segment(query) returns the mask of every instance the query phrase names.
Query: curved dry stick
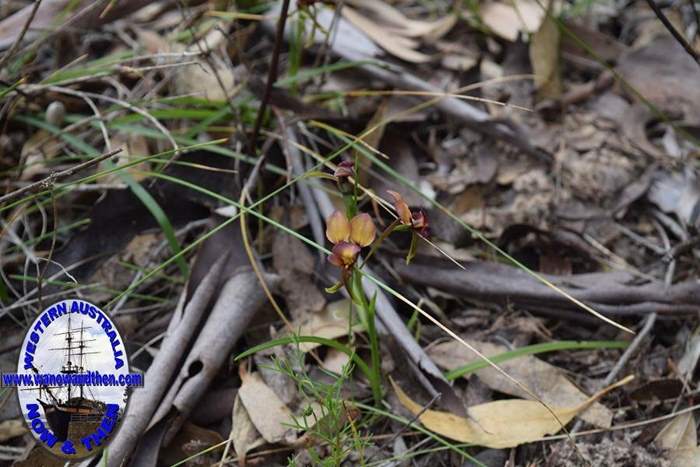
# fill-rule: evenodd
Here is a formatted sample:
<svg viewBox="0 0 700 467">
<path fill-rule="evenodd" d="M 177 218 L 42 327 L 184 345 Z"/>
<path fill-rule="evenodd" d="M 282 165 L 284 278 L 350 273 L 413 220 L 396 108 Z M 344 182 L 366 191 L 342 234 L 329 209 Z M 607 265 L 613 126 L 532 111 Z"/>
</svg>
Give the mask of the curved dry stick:
<svg viewBox="0 0 700 467">
<path fill-rule="evenodd" d="M 700 66 L 700 57 L 695 51 L 692 45 L 688 43 L 688 42 L 682 34 L 678 32 L 666 16 L 656 4 L 653 0 L 647 0 L 647 3 L 664 26 L 671 34 L 674 38 L 695 61 Z"/>
</svg>

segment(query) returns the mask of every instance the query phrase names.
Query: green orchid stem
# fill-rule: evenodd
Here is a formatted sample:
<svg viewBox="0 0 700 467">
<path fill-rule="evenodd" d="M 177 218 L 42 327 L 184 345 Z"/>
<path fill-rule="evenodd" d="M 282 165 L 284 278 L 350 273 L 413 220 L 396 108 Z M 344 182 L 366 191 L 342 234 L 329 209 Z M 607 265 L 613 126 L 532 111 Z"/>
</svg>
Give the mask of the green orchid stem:
<svg viewBox="0 0 700 467">
<path fill-rule="evenodd" d="M 362 276 L 358 271 L 354 269 L 350 281 L 347 285 L 347 289 L 353 302 L 360 307 L 360 317 L 367 332 L 370 344 L 370 353 L 371 360 L 369 380 L 374 400 L 376 406 L 380 406 L 383 396 L 381 373 L 381 363 L 379 341 L 375 321 L 375 313 L 376 295 L 368 302 L 362 287 Z"/>
<path fill-rule="evenodd" d="M 343 199 L 346 210 L 346 215 L 348 219 L 352 219 L 357 213 L 357 199 L 353 192 L 350 194 L 343 194 Z"/>
</svg>

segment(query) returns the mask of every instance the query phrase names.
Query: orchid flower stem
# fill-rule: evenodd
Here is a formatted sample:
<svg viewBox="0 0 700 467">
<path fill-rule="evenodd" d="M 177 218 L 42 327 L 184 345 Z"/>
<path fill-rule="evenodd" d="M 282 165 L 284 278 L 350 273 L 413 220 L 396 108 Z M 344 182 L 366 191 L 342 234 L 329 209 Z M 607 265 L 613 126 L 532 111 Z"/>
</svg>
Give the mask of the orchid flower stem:
<svg viewBox="0 0 700 467">
<path fill-rule="evenodd" d="M 376 295 L 372 299 L 368 301 L 361 284 L 362 276 L 357 270 L 353 270 L 350 282 L 347 284 L 347 288 L 353 302 L 359 307 L 360 313 L 360 318 L 367 332 L 370 344 L 370 356 L 371 360 L 369 381 L 374 400 L 376 406 L 380 406 L 383 396 L 381 374 L 381 362 L 379 342 L 375 321 L 375 309 Z"/>
</svg>

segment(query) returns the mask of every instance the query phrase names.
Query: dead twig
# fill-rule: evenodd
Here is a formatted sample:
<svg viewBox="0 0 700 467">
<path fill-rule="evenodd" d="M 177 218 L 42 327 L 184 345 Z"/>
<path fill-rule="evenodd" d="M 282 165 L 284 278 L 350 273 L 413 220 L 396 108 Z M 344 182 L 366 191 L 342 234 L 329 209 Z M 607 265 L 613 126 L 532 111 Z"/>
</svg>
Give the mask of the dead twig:
<svg viewBox="0 0 700 467">
<path fill-rule="evenodd" d="M 274 84 L 277 80 L 279 58 L 281 51 L 282 44 L 284 40 L 283 36 L 289 9 L 290 0 L 283 0 L 282 9 L 277 25 L 274 47 L 263 98 L 258 112 L 250 141 L 250 155 L 254 156 L 257 143 L 257 139 L 272 90 Z"/>
<path fill-rule="evenodd" d="M 39 181 L 23 187 L 0 197 L 0 204 L 8 203 L 27 195 L 32 194 L 50 189 L 56 182 L 71 176 L 85 169 L 93 166 L 120 153 L 123 148 L 118 148 L 67 169 L 57 172 L 51 174 L 45 178 Z"/>
<path fill-rule="evenodd" d="M 666 16 L 656 4 L 653 0 L 647 0 L 648 4 L 665 27 L 672 35 L 675 39 L 696 62 L 700 66 L 700 57 L 695 51 L 692 45 L 688 43 L 688 42 L 678 30 L 674 27 Z"/>
</svg>

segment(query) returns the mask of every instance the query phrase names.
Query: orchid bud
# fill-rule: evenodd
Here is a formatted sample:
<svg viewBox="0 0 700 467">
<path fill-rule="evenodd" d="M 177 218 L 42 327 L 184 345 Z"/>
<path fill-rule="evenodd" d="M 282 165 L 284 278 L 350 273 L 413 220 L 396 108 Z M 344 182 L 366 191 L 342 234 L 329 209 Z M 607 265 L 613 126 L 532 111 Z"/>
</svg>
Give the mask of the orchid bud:
<svg viewBox="0 0 700 467">
<path fill-rule="evenodd" d="M 361 247 L 365 247 L 369 245 L 374 241 L 376 234 L 376 228 L 369 214 L 365 213 L 361 213 L 353 217 L 350 223 L 350 237 L 353 242 Z"/>
<path fill-rule="evenodd" d="M 394 201 L 394 206 L 399 218 L 401 223 L 407 225 L 411 225 L 412 218 L 410 209 L 408 205 L 400 194 L 394 191 L 388 190 L 387 189 L 387 193 L 393 197 Z"/>
<path fill-rule="evenodd" d="M 334 172 L 334 176 L 336 180 L 339 191 L 343 194 L 347 194 L 351 192 L 353 188 L 352 184 L 349 179 L 350 177 L 354 177 L 355 174 L 354 169 L 354 162 L 345 160 L 339 163 L 336 168 Z"/>
<path fill-rule="evenodd" d="M 334 244 L 338 244 L 341 242 L 347 242 L 350 238 L 351 226 L 345 214 L 337 210 L 326 220 L 327 229 L 326 230 L 326 235 L 329 241 Z"/>
</svg>

